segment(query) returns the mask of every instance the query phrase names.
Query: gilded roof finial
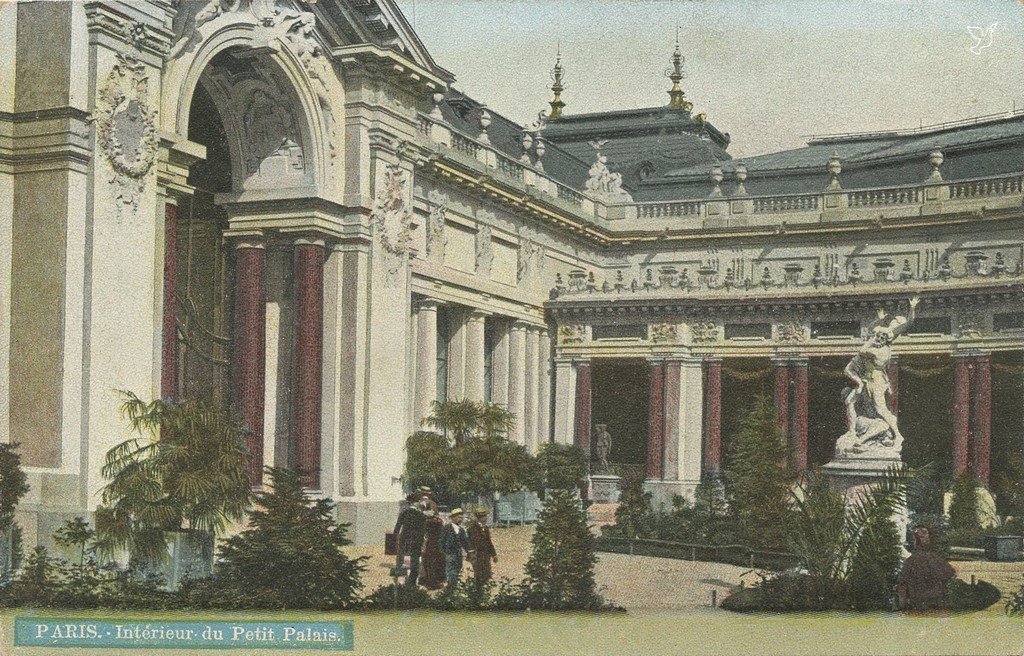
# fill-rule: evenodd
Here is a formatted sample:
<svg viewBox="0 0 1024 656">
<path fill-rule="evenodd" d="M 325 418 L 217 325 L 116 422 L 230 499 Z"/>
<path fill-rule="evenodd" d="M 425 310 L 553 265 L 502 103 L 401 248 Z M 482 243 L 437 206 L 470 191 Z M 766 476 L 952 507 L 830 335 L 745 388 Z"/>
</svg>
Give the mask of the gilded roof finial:
<svg viewBox="0 0 1024 656">
<path fill-rule="evenodd" d="M 562 115 L 562 110 L 566 104 L 561 99 L 561 93 L 565 88 L 562 82 L 563 76 L 563 69 L 560 59 L 560 43 L 559 41 L 556 58 L 556 63 L 552 73 L 553 83 L 550 87 L 554 94 L 553 99 L 549 102 L 551 110 L 547 118 L 553 120 L 559 119 Z"/>
<path fill-rule="evenodd" d="M 673 109 L 689 111 L 692 109 L 692 103 L 685 100 L 685 94 L 681 87 L 680 83 L 684 76 L 683 69 L 683 65 L 684 59 L 681 52 L 679 37 L 679 29 L 677 26 L 675 49 L 672 58 L 672 69 L 667 76 L 672 82 L 672 87 L 669 92 L 670 100 L 669 107 Z"/>
</svg>

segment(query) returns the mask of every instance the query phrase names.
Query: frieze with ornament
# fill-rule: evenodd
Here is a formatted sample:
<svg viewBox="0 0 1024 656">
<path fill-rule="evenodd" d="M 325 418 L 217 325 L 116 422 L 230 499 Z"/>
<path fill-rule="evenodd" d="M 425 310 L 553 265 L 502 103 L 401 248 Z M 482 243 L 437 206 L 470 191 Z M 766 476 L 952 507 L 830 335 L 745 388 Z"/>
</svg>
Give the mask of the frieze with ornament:
<svg viewBox="0 0 1024 656">
<path fill-rule="evenodd" d="M 678 340 L 678 326 L 674 324 L 664 323 L 650 325 L 650 338 L 653 343 L 676 343 Z"/>
<path fill-rule="evenodd" d="M 579 344 L 585 341 L 586 328 L 582 325 L 576 324 L 563 324 L 558 327 L 557 338 L 558 336 L 558 343 L 563 345 L 570 344 Z"/>
<path fill-rule="evenodd" d="M 691 340 L 695 343 L 701 344 L 714 343 L 720 341 L 721 329 L 715 322 L 707 321 L 700 321 L 690 325 Z"/>
<path fill-rule="evenodd" d="M 809 331 L 805 325 L 797 322 L 788 322 L 775 325 L 775 335 L 776 341 L 783 343 L 800 342 L 807 339 Z"/>
</svg>

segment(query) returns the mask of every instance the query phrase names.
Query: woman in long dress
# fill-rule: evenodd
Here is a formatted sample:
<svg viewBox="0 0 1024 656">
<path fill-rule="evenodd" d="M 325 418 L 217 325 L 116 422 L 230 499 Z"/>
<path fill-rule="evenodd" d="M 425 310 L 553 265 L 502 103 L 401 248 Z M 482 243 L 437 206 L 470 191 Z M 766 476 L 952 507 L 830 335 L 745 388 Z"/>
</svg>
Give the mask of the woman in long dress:
<svg viewBox="0 0 1024 656">
<path fill-rule="evenodd" d="M 444 525 L 444 521 L 439 515 L 437 504 L 432 502 L 432 513 L 426 520 L 425 534 L 426 538 L 421 558 L 422 568 L 422 574 L 420 578 L 420 583 L 429 590 L 436 590 L 441 588 L 445 579 L 445 557 L 439 546 L 439 542 L 441 531 Z"/>
</svg>

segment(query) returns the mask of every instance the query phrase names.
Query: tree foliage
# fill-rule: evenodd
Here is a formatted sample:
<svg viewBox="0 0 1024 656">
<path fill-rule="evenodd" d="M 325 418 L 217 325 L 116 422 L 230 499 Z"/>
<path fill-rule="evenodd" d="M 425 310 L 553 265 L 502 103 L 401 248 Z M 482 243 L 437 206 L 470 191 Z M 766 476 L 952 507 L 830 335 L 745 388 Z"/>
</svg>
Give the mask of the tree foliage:
<svg viewBox="0 0 1024 656">
<path fill-rule="evenodd" d="M 789 490 L 794 478 L 787 464 L 788 453 L 784 436 L 777 423 L 776 408 L 763 396 L 757 399 L 751 412 L 744 419 L 734 440 L 724 473 L 730 508 L 738 520 L 749 543 L 766 548 L 778 548 L 786 544 L 786 526 L 790 515 L 789 502 Z"/>
<path fill-rule="evenodd" d="M 227 540 L 220 549 L 214 578 L 198 587 L 196 597 L 202 597 L 200 604 L 239 608 L 288 609 L 339 609 L 351 606 L 357 599 L 364 558 L 350 558 L 341 549 L 350 543 L 346 536 L 347 525 L 337 523 L 333 518 L 334 503 L 327 499 L 312 499 L 304 490 L 298 474 L 290 469 L 270 468 L 272 490 L 257 495 L 257 506 L 251 514 L 248 528 Z"/>
<path fill-rule="evenodd" d="M 29 490 L 27 482 L 27 477 L 21 466 L 20 456 L 17 451 L 19 443 L 0 443 L 0 532 L 12 526 L 15 510 L 19 501 Z"/>
<path fill-rule="evenodd" d="M 454 502 L 470 497 L 512 492 L 528 486 L 536 477 L 533 459 L 524 447 L 506 438 L 514 423 L 514 415 L 500 405 L 462 400 L 434 404 L 432 414 L 423 422 L 440 432 L 418 431 L 408 438 L 406 444 L 407 454 L 405 472 L 407 484 L 412 487 L 428 486 L 434 490 L 436 497 Z"/>
<path fill-rule="evenodd" d="M 581 486 L 586 484 L 586 465 L 582 451 L 576 446 L 550 443 L 542 446 L 536 458 L 537 478 L 534 489 L 539 492 L 544 489 L 555 490 L 579 490 Z"/>
<path fill-rule="evenodd" d="M 540 513 L 532 541 L 532 551 L 525 568 L 525 584 L 530 608 L 545 608 L 556 610 L 599 608 L 604 602 L 596 591 L 594 568 L 597 559 L 594 550 L 594 538 L 587 525 L 585 512 L 581 509 L 579 501 L 570 491 L 554 489 L 547 499 Z"/>
<path fill-rule="evenodd" d="M 135 556 L 155 561 L 166 558 L 165 531 L 188 529 L 211 533 L 223 530 L 229 523 L 242 519 L 251 498 L 247 467 L 249 455 L 245 442 L 246 433 L 239 419 L 203 402 L 158 400 L 147 403 L 131 392 L 122 391 L 121 414 L 137 437 L 126 440 L 108 451 L 101 472 L 108 483 L 102 490 L 103 508 L 97 512 L 96 527 L 100 535 L 99 550 L 108 556 L 117 548 L 127 548 Z"/>
</svg>

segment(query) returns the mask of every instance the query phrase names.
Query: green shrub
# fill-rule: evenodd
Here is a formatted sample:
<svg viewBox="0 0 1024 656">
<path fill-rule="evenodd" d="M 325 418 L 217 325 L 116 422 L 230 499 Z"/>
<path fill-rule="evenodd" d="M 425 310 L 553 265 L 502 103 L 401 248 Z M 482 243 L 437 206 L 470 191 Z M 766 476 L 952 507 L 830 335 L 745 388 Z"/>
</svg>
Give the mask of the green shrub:
<svg viewBox="0 0 1024 656">
<path fill-rule="evenodd" d="M 1007 615 L 1013 616 L 1024 617 L 1024 584 L 1022 584 L 1019 589 L 1010 596 L 1005 605 L 1004 609 Z"/>
<path fill-rule="evenodd" d="M 346 536 L 347 525 L 335 523 L 332 513 L 335 504 L 326 499 L 311 499 L 304 490 L 297 472 L 271 467 L 272 490 L 257 495 L 258 507 L 251 513 L 249 528 L 226 541 L 221 548 L 214 578 L 208 586 L 192 586 L 190 593 L 191 603 L 216 607 L 260 609 L 316 609 L 325 610 L 347 608 L 356 602 L 364 558 L 350 558 L 340 549 L 350 543 Z"/>
<path fill-rule="evenodd" d="M 615 512 L 616 524 L 602 528 L 603 533 L 611 537 L 622 537 L 632 539 L 654 537 L 657 516 L 651 504 L 652 494 L 643 490 L 643 476 L 627 475 L 623 480 L 623 488 L 620 494 L 619 504 Z"/>
<path fill-rule="evenodd" d="M 952 498 L 948 512 L 947 538 L 953 544 L 959 546 L 976 547 L 981 540 L 982 530 L 978 514 L 978 507 L 977 498 L 979 482 L 971 473 L 965 471 L 957 479 L 952 488 Z"/>
<path fill-rule="evenodd" d="M 743 420 L 736 436 L 724 472 L 724 477 L 729 507 L 742 526 L 747 543 L 761 548 L 779 550 L 784 549 L 787 543 L 787 525 L 790 521 L 789 488 L 795 478 L 787 465 L 788 451 L 785 438 L 778 425 L 776 409 L 767 397 L 762 396 L 757 399 L 753 409 Z"/>
<path fill-rule="evenodd" d="M 534 490 L 540 493 L 545 489 L 578 490 L 585 484 L 587 474 L 585 460 L 582 452 L 577 446 L 549 443 L 542 446 L 537 456 L 536 463 L 537 479 L 534 483 Z"/>
<path fill-rule="evenodd" d="M 957 611 L 978 611 L 986 609 L 1000 601 L 1001 597 L 1001 592 L 996 586 L 986 581 L 979 580 L 973 585 L 959 579 L 953 578 L 946 585 L 946 597 L 949 610 Z"/>
<path fill-rule="evenodd" d="M 850 601 L 841 587 L 830 590 L 823 589 L 820 581 L 806 574 L 786 572 L 762 578 L 755 586 L 735 591 L 722 601 L 721 608 L 736 612 L 794 612 L 816 610 L 840 610 L 850 607 Z"/>
<path fill-rule="evenodd" d="M 546 608 L 556 610 L 581 609 L 596 609 L 603 606 L 603 601 L 596 591 L 594 568 L 596 561 L 594 538 L 587 525 L 585 512 L 581 509 L 578 499 L 565 490 L 556 490 L 547 499 L 540 513 L 532 541 L 532 551 L 525 568 L 526 576 L 524 582 L 528 605 L 532 608 Z"/>
<path fill-rule="evenodd" d="M 421 588 L 402 585 L 387 584 L 379 587 L 370 594 L 363 598 L 361 602 L 362 607 L 369 610 L 388 610 L 395 609 L 400 610 L 421 609 L 430 608 L 433 604 L 433 600 L 427 591 Z"/>
<path fill-rule="evenodd" d="M 847 583 L 852 606 L 859 610 L 873 610 L 892 609 L 895 604 L 895 589 L 901 563 L 901 545 L 903 541 L 896 525 L 890 518 L 876 516 L 868 519 L 857 542 L 847 575 Z"/>
</svg>

